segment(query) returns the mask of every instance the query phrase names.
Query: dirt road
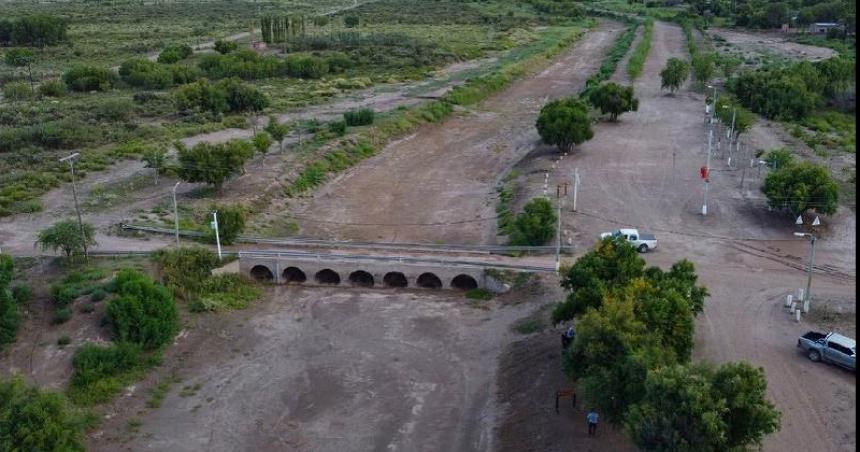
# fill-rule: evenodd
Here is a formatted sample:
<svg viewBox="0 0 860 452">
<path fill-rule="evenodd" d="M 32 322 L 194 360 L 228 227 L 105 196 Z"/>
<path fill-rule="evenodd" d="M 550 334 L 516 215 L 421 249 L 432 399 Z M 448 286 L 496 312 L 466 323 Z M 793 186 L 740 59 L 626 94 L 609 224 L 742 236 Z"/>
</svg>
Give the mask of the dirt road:
<svg viewBox="0 0 860 452">
<path fill-rule="evenodd" d="M 550 186 L 572 180 L 575 167 L 582 178 L 575 214 L 568 199 L 563 217 L 565 234 L 586 250 L 601 232 L 625 225 L 656 233 L 659 243 L 657 250 L 645 256 L 649 263 L 665 267 L 686 256 L 696 264 L 702 281 L 712 293 L 697 323 L 695 358 L 716 362 L 747 360 L 767 370 L 769 395 L 783 413 L 782 430 L 766 439 L 764 447 L 766 451 L 807 450 L 845 451 L 854 449 L 856 386 L 853 376 L 832 367 L 813 365 L 794 350 L 797 336 L 817 325 L 796 324 L 780 306 L 784 296 L 805 284 L 805 266 L 810 244 L 791 235 L 796 229 L 790 216 L 768 211 L 759 188 L 763 178 L 748 171 L 741 190 L 742 172 L 728 167 L 725 157 L 713 158 L 707 217 L 701 214 L 704 192 L 698 170 L 705 162 L 704 96 L 685 90 L 671 96 L 661 92 L 659 72 L 669 57 L 688 58 L 683 33 L 677 26 L 656 22 L 652 46 L 643 74 L 634 85 L 640 101 L 638 112 L 623 114 L 617 123 L 597 123 L 594 139 L 580 146 L 551 173 Z M 843 206 L 838 214 L 822 219 L 813 288 L 821 300 L 847 297 L 851 316 L 855 310 L 856 270 L 855 211 Z M 519 167 L 527 175 L 523 199 L 542 195 L 543 169 L 550 169 L 555 154 L 540 146 Z M 786 145 L 782 133 L 764 126 L 750 136 L 750 148 L 770 148 L 774 144 Z M 626 77 L 620 67 L 615 79 Z M 844 332 L 855 338 L 857 330 Z"/>
<path fill-rule="evenodd" d="M 421 129 L 416 133 L 391 144 L 376 156 L 347 171 L 316 194 L 312 199 L 296 209 L 303 235 L 338 239 L 342 238 L 391 241 L 439 241 L 449 243 L 492 243 L 496 242 L 494 200 L 495 180 L 533 148 L 538 138 L 534 125 L 540 107 L 549 99 L 575 94 L 590 74 L 600 65 L 601 57 L 622 27 L 616 23 L 608 22 L 586 35 L 572 49 L 541 73 L 515 83 L 508 89 L 467 113 Z"/>
</svg>

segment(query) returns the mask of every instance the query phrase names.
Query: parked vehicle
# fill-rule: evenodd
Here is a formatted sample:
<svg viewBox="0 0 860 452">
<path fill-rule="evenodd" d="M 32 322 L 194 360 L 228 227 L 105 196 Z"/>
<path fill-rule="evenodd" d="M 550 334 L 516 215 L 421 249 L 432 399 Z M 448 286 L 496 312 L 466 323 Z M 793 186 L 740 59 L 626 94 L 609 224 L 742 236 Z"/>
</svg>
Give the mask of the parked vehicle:
<svg viewBox="0 0 860 452">
<path fill-rule="evenodd" d="M 826 334 L 818 332 L 811 331 L 798 338 L 797 347 L 806 352 L 808 358 L 812 361 L 817 362 L 821 361 L 835 364 L 851 370 L 856 370 L 856 347 L 855 340 L 839 334 L 832 332 Z"/>
<path fill-rule="evenodd" d="M 641 254 L 651 250 L 655 249 L 657 245 L 656 237 L 653 234 L 641 233 L 636 229 L 616 229 L 615 231 L 602 233 L 600 236 L 601 240 L 607 237 L 622 238 L 631 243 Z"/>
</svg>

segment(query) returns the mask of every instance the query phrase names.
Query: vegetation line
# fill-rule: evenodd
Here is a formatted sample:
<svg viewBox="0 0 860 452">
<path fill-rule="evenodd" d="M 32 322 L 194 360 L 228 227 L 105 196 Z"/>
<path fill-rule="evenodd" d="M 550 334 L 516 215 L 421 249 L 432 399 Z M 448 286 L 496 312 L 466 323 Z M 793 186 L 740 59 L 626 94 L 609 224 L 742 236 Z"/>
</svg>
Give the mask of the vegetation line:
<svg viewBox="0 0 860 452">
<path fill-rule="evenodd" d="M 628 75 L 632 81 L 639 77 L 643 70 L 645 61 L 650 50 L 653 28 L 653 18 L 648 18 L 644 25 L 644 30 L 642 38 L 636 47 L 627 64 L 627 71 Z"/>
<path fill-rule="evenodd" d="M 635 37 L 637 28 L 639 27 L 640 22 L 631 20 L 626 31 L 620 35 L 615 41 L 609 51 L 605 56 L 601 65 L 597 72 L 588 79 L 583 90 L 579 95 L 586 96 L 587 92 L 595 88 L 604 81 L 609 79 L 614 73 L 619 62 L 628 51 Z"/>
</svg>

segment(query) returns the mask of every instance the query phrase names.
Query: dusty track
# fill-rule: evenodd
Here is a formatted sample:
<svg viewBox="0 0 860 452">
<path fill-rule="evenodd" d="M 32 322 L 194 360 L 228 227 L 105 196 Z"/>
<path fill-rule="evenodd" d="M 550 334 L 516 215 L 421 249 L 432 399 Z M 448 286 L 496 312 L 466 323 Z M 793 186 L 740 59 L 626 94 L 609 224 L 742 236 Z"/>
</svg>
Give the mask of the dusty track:
<svg viewBox="0 0 860 452">
<path fill-rule="evenodd" d="M 297 209 L 303 235 L 328 238 L 394 241 L 440 241 L 448 243 L 494 243 L 496 239 L 494 201 L 495 181 L 534 147 L 538 139 L 534 124 L 540 107 L 549 99 L 575 94 L 600 63 L 601 57 L 621 29 L 618 23 L 606 22 L 603 26 L 587 34 L 566 54 L 541 73 L 515 83 L 508 89 L 468 113 L 422 129 L 413 135 L 389 145 L 378 155 L 358 165 L 327 185 L 304 206 Z"/>
</svg>

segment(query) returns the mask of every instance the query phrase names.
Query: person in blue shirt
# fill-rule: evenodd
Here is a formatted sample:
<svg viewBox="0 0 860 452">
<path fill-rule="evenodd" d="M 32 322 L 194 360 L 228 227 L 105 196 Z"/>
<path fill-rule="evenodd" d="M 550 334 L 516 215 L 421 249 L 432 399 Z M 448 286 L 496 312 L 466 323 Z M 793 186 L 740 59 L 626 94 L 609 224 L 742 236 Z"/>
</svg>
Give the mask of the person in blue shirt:
<svg viewBox="0 0 860 452">
<path fill-rule="evenodd" d="M 595 436 L 599 417 L 598 413 L 596 412 L 594 408 L 591 408 L 587 415 L 588 433 L 589 436 Z"/>
</svg>

